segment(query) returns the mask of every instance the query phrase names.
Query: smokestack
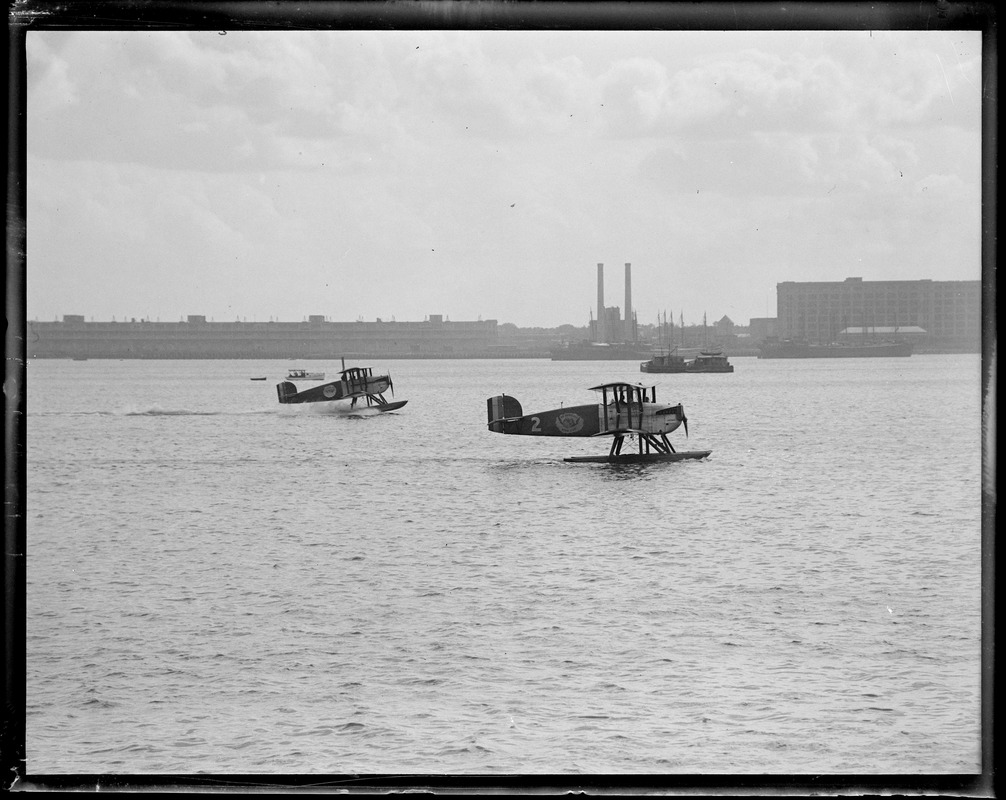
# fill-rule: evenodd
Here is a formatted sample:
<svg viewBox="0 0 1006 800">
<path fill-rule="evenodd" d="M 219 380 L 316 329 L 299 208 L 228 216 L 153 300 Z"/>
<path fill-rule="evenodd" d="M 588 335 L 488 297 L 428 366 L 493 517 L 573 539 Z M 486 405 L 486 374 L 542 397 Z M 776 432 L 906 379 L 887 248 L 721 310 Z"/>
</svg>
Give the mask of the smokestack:
<svg viewBox="0 0 1006 800">
<path fill-rule="evenodd" d="M 603 278 L 603 263 L 597 263 L 597 329 L 595 338 L 597 342 L 606 342 L 606 337 L 605 325 Z"/>
<path fill-rule="evenodd" d="M 634 340 L 633 332 L 632 315 L 631 286 L 631 263 L 625 263 L 625 305 L 624 320 L 625 330 L 624 341 L 629 342 Z"/>
</svg>

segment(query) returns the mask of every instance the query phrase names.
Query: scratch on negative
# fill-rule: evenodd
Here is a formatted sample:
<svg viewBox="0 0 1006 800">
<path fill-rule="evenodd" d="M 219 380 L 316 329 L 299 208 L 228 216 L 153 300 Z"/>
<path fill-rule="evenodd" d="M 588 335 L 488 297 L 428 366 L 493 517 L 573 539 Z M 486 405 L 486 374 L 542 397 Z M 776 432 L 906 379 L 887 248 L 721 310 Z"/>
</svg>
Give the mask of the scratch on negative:
<svg viewBox="0 0 1006 800">
<path fill-rule="evenodd" d="M 952 91 L 940 56 L 937 53 L 936 56 L 941 68 L 945 82 L 946 83 L 952 104 L 955 104 Z"/>
<path fill-rule="evenodd" d="M 35 19 L 41 17 L 52 16 L 55 12 L 51 9 L 44 8 L 40 9 L 35 7 L 36 3 L 31 0 L 15 0 L 11 8 L 10 17 L 11 21 L 16 22 L 30 22 Z"/>
</svg>

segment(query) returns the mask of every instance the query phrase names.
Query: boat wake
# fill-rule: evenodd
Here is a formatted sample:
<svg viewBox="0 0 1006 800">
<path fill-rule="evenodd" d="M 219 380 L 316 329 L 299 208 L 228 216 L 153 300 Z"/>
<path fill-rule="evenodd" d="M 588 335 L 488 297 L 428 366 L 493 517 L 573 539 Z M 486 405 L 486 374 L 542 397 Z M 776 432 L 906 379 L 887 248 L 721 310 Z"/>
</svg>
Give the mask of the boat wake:
<svg viewBox="0 0 1006 800">
<path fill-rule="evenodd" d="M 166 416 L 170 417 L 177 416 L 238 416 L 264 414 L 271 413 L 272 409 L 218 410 L 167 409 L 156 405 L 146 408 L 139 408 L 133 407 L 120 410 L 116 412 L 105 412 L 115 415 L 157 417 Z"/>
<path fill-rule="evenodd" d="M 294 416 L 305 415 L 318 415 L 343 418 L 367 418 L 381 415 L 388 412 L 382 412 L 375 407 L 359 406 L 355 408 L 339 403 L 311 403 L 296 405 L 285 405 L 278 407 L 281 414 Z"/>
<path fill-rule="evenodd" d="M 181 408 L 164 408 L 156 405 L 149 407 L 131 407 L 115 410 L 86 413 L 110 416 L 139 417 L 185 417 L 274 415 L 278 413 L 285 416 L 318 415 L 351 418 L 366 418 L 383 415 L 376 407 L 359 407 L 354 409 L 347 406 L 332 404 L 304 404 L 300 405 L 269 406 L 265 408 L 200 410 Z"/>
<path fill-rule="evenodd" d="M 132 410 L 123 412 L 123 416 L 213 416 L 222 413 L 215 411 L 208 411 L 202 412 L 183 409 L 170 409 L 152 408 L 143 410 Z"/>
</svg>

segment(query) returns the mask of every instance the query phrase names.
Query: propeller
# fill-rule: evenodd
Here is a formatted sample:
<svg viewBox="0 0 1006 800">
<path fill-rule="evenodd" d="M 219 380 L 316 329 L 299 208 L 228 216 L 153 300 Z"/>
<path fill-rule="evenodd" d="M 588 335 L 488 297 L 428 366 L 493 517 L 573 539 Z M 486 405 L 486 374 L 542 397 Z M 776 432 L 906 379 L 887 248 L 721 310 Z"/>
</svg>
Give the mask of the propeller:
<svg viewBox="0 0 1006 800">
<path fill-rule="evenodd" d="M 685 415 L 683 405 L 679 406 L 681 418 L 687 439 L 688 435 L 688 421 Z"/>
<path fill-rule="evenodd" d="M 389 387 L 394 398 L 394 391 L 393 382 L 389 373 L 388 377 L 389 383 Z"/>
</svg>

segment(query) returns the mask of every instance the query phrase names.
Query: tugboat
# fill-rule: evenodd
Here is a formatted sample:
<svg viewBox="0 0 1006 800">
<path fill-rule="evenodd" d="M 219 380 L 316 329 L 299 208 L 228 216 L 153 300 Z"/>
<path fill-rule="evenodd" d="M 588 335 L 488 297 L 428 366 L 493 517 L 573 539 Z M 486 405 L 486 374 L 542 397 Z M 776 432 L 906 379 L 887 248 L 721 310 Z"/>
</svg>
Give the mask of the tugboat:
<svg viewBox="0 0 1006 800">
<path fill-rule="evenodd" d="M 682 373 L 687 371 L 687 363 L 684 357 L 677 353 L 677 347 L 673 350 L 663 354 L 655 354 L 648 360 L 640 363 L 640 371 L 644 373 Z"/>
</svg>

